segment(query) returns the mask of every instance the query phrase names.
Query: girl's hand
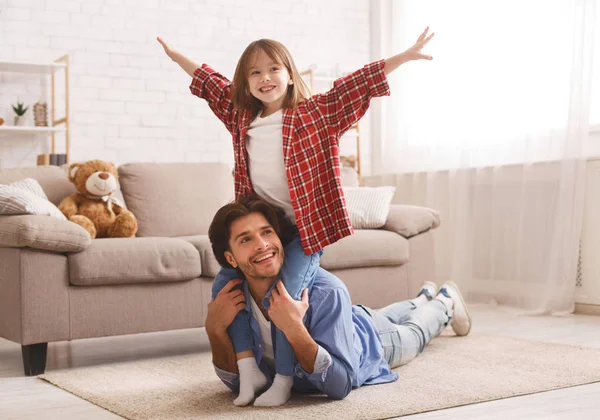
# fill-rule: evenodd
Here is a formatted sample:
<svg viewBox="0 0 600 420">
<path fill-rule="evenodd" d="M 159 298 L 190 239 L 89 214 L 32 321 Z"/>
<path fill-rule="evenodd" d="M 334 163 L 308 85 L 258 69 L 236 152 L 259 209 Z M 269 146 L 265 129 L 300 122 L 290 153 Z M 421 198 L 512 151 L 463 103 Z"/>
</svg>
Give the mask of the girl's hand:
<svg viewBox="0 0 600 420">
<path fill-rule="evenodd" d="M 174 55 L 175 51 L 169 47 L 169 46 L 162 38 L 158 37 L 157 36 L 157 41 L 161 44 L 164 49 L 165 53 L 172 59 L 174 59 Z"/>
<path fill-rule="evenodd" d="M 424 54 L 421 51 L 434 35 L 434 32 L 427 36 L 430 27 L 427 27 L 419 37 L 414 45 L 402 53 L 405 57 L 406 61 L 416 60 L 423 59 L 428 60 L 432 60 L 432 56 Z"/>
<path fill-rule="evenodd" d="M 192 77 L 194 77 L 195 70 L 201 66 L 179 52 L 173 49 L 161 38 L 157 36 L 157 41 L 161 44 L 166 54 L 176 63 L 189 75 Z"/>
<path fill-rule="evenodd" d="M 240 311 L 246 307 L 246 303 L 244 293 L 238 289 L 233 288 L 242 283 L 242 279 L 233 279 L 227 283 L 214 299 L 209 302 L 207 316 L 205 323 L 205 328 L 208 334 L 224 334 L 229 326 L 233 321 L 235 317 Z"/>
<path fill-rule="evenodd" d="M 419 37 L 414 45 L 405 51 L 385 60 L 384 73 L 387 75 L 404 63 L 415 60 L 432 60 L 432 56 L 424 54 L 421 51 L 434 35 L 434 33 L 428 36 L 429 27 L 427 27 Z"/>
<path fill-rule="evenodd" d="M 309 306 L 308 297 L 308 289 L 304 289 L 302 295 L 301 300 L 297 301 L 292 298 L 287 291 L 281 280 L 278 280 L 275 288 L 273 288 L 270 300 L 270 306 L 268 312 L 269 317 L 282 332 L 287 335 L 303 325 L 303 318 Z"/>
</svg>

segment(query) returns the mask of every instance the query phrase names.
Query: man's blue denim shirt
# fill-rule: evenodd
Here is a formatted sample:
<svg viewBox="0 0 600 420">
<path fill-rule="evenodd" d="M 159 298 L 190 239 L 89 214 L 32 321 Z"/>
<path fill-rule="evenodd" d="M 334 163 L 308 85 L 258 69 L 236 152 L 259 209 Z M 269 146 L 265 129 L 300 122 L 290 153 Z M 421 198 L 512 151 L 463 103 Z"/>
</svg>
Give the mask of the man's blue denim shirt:
<svg viewBox="0 0 600 420">
<path fill-rule="evenodd" d="M 295 367 L 293 390 L 300 392 L 321 392 L 334 399 L 341 399 L 347 396 L 352 389 L 360 386 L 397 381 L 398 375 L 392 372 L 388 364 L 384 359 L 381 341 L 369 315 L 362 308 L 352 305 L 348 290 L 341 280 L 319 267 L 313 288 L 309 292 L 309 305 L 304 323 L 311 336 L 319 346 L 313 372 L 309 374 L 298 363 Z M 254 341 L 254 354 L 261 371 L 272 381 L 275 374 L 263 359 L 263 347 L 258 324 L 252 313 L 250 302 L 251 297 L 246 281 L 243 285 Z M 215 370 L 220 379 L 234 392 L 239 392 L 239 380 L 238 375 L 221 369 L 215 366 Z M 275 329 L 272 323 L 272 334 Z"/>
</svg>

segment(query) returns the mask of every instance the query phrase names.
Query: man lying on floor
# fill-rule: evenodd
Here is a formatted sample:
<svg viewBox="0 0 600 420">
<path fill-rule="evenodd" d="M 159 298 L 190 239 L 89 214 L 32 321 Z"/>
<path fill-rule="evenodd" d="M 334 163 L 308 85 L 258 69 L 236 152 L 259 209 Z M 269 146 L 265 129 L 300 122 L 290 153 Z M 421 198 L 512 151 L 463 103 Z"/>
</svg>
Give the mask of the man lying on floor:
<svg viewBox="0 0 600 420">
<path fill-rule="evenodd" d="M 458 287 L 452 282 L 445 283 L 438 293 L 434 283 L 427 281 L 415 299 L 392 304 L 382 309 L 374 310 L 361 305 L 352 305 L 348 290 L 341 280 L 319 267 L 310 295 L 304 290 L 301 302 L 290 297 L 278 276 L 285 257 L 280 236 L 280 220 L 276 209 L 262 199 L 244 198 L 221 208 L 214 217 L 209 230 L 209 235 L 215 256 L 221 265 L 240 269 L 240 280 L 231 280 L 209 304 L 205 327 L 210 341 L 215 370 L 220 379 L 235 393 L 239 392 L 239 378 L 234 347 L 226 329 L 240 310 L 249 311 L 254 343 L 254 357 L 259 368 L 255 371 L 256 394 L 273 384 L 274 370 L 272 335 L 272 323 L 282 330 L 291 344 L 298 362 L 294 369 L 293 390 L 300 392 L 321 392 L 333 399 L 343 399 L 356 387 L 395 381 L 399 376 L 390 370 L 407 363 L 420 354 L 428 342 L 435 337 L 450 323 L 456 335 L 467 335 L 471 327 L 471 318 Z"/>
</svg>

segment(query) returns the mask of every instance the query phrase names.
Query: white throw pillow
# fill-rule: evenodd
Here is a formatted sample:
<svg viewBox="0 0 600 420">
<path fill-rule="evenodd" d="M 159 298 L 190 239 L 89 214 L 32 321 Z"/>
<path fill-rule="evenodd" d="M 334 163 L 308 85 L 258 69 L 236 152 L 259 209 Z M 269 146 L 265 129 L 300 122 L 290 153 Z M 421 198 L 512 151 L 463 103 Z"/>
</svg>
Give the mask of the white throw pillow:
<svg viewBox="0 0 600 420">
<path fill-rule="evenodd" d="M 52 203 L 48 199 L 39 183 L 35 179 L 29 178 L 9 184 L 0 184 L 0 215 L 45 215 L 54 217 L 63 220 L 67 220 L 63 213 Z"/>
<path fill-rule="evenodd" d="M 395 187 L 389 186 L 381 187 L 343 187 L 347 208 L 351 223 L 354 229 L 376 229 L 382 227 L 386 222 L 390 210 L 390 206 L 395 193 Z"/>
</svg>

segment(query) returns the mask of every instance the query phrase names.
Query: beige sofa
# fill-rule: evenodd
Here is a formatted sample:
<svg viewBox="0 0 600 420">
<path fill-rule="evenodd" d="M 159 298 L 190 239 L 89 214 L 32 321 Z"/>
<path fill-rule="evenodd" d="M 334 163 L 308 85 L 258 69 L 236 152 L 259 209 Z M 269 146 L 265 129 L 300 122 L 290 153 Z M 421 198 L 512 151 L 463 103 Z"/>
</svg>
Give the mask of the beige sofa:
<svg viewBox="0 0 600 420">
<path fill-rule="evenodd" d="M 233 198 L 233 181 L 228 165 L 213 163 L 185 163 L 181 164 L 126 164 L 119 168 L 121 190 L 117 193 L 138 218 L 139 230 L 136 238 L 91 240 L 84 229 L 73 223 L 45 216 L 0 216 L 0 336 L 22 345 L 25 375 L 37 375 L 45 370 L 47 342 L 199 327 L 204 326 L 207 304 L 211 297 L 211 282 L 219 269 L 206 234 L 215 211 Z M 347 285 L 354 302 L 376 307 L 413 296 L 424 281 L 435 279 L 433 229 L 439 225 L 439 215 L 431 209 L 393 205 L 385 227 L 377 230 L 363 230 L 324 249 L 321 266 L 339 276 Z M 66 177 L 65 168 L 46 166 L 0 170 L 0 185 L 29 177 L 39 180 L 50 201 L 56 204 L 75 190 Z"/>
</svg>

